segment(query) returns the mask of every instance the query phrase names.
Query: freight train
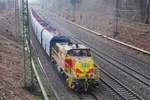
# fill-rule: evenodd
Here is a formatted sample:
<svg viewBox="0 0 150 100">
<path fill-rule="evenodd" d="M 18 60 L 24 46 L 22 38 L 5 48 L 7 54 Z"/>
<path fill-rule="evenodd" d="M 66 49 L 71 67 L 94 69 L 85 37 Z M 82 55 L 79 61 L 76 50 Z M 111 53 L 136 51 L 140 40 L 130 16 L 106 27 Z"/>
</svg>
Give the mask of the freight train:
<svg viewBox="0 0 150 100">
<path fill-rule="evenodd" d="M 94 61 L 92 57 L 91 49 L 88 47 L 82 44 L 80 44 L 72 43 L 69 37 L 63 33 L 62 33 L 53 27 L 51 26 L 45 21 L 32 9 L 30 11 L 30 16 L 33 29 L 36 37 L 39 42 L 44 50 L 45 50 L 46 54 L 50 57 L 51 61 L 52 62 L 56 65 L 58 70 L 61 74 L 65 76 L 66 82 L 69 88 L 70 88 L 77 91 L 79 90 L 82 91 L 88 91 L 89 89 L 97 87 L 99 85 L 99 81 L 100 77 L 99 71 L 95 65 Z"/>
</svg>

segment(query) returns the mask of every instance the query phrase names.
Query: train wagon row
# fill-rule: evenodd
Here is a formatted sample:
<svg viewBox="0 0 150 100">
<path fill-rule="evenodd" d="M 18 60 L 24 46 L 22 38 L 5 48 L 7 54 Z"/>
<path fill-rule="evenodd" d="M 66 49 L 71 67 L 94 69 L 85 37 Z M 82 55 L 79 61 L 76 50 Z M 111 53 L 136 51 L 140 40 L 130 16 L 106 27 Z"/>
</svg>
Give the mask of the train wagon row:
<svg viewBox="0 0 150 100">
<path fill-rule="evenodd" d="M 52 27 L 45 21 L 32 9 L 31 12 L 31 21 L 34 32 L 38 40 L 48 55 L 51 56 L 51 49 L 53 45 L 57 42 L 57 43 L 62 42 L 70 42 L 70 41 L 69 37 L 65 36 L 61 33 L 57 31 L 56 30 L 56 29 Z"/>
</svg>

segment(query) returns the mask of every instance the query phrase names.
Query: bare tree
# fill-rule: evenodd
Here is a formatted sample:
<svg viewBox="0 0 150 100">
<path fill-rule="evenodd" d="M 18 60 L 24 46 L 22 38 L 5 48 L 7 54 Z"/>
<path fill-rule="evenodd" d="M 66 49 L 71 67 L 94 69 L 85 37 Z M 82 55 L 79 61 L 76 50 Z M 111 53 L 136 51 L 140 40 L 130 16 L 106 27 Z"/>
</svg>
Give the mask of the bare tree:
<svg viewBox="0 0 150 100">
<path fill-rule="evenodd" d="M 113 38 L 114 38 L 119 34 L 118 29 L 119 15 L 119 0 L 116 0 L 115 10 L 114 23 L 114 27 Z"/>
<path fill-rule="evenodd" d="M 150 14 L 149 8 L 150 10 L 150 0 L 147 0 L 146 5 L 146 19 L 145 23 L 148 24 L 149 24 L 149 19 L 150 15 L 149 12 Z"/>
<path fill-rule="evenodd" d="M 74 17 L 72 21 L 75 21 L 76 13 L 77 8 L 79 8 L 79 4 L 81 3 L 81 0 L 70 0 L 71 5 L 72 3 L 72 8 L 73 12 L 72 10 L 73 17 Z"/>
</svg>

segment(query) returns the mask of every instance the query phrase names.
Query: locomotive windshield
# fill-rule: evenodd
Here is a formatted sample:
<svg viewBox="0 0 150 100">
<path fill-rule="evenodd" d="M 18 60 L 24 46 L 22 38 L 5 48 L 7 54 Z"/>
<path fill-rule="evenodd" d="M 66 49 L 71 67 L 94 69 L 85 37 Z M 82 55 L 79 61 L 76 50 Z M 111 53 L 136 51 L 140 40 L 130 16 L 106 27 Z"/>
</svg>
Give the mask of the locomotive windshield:
<svg viewBox="0 0 150 100">
<path fill-rule="evenodd" d="M 83 56 L 87 57 L 91 57 L 91 50 L 89 49 L 71 49 L 73 50 L 69 50 L 67 54 L 71 56 L 76 56 L 83 57 Z"/>
</svg>

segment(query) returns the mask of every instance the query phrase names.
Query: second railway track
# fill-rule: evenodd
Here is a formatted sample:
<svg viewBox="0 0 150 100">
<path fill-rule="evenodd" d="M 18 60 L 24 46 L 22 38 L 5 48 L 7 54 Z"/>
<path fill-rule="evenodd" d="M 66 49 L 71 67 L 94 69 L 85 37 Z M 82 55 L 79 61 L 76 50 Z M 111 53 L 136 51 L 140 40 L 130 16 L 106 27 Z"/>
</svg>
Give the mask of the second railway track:
<svg viewBox="0 0 150 100">
<path fill-rule="evenodd" d="M 137 94 L 127 87 L 121 83 L 120 84 L 119 80 L 115 79 L 115 77 L 114 77 L 110 74 L 104 70 L 101 69 L 101 70 L 103 74 L 103 79 L 101 79 L 104 83 L 105 81 L 105 85 L 106 84 L 112 89 L 124 100 L 144 100 L 142 97 Z"/>
</svg>

